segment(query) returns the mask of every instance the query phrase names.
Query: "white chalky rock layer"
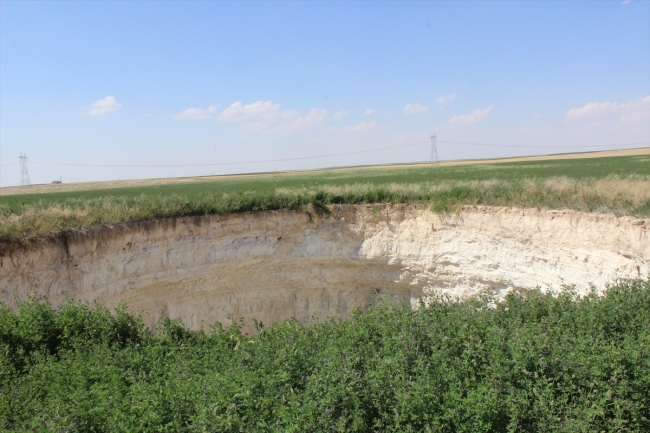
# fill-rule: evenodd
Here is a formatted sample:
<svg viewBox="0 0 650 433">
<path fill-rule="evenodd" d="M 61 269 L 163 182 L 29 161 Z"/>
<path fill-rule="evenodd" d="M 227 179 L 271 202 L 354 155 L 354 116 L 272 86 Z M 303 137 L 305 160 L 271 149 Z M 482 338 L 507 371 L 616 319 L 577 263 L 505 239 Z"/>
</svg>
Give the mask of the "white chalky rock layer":
<svg viewBox="0 0 650 433">
<path fill-rule="evenodd" d="M 0 300 L 12 307 L 29 293 L 47 297 L 56 306 L 68 298 L 102 302 L 112 309 L 124 300 L 131 311 L 144 311 L 146 324 L 153 325 L 163 314 L 180 320 L 193 329 L 218 321 L 228 324 L 231 317 L 256 318 L 266 324 L 296 316 L 299 320 L 318 319 L 337 314 L 344 317 L 356 306 L 368 305 L 379 295 L 397 299 L 410 298 L 413 304 L 420 297 L 437 291 L 463 299 L 492 288 L 502 294 L 515 288 L 554 290 L 573 284 L 579 292 L 586 293 L 592 284 L 601 292 L 615 277 L 646 277 L 650 272 L 650 220 L 565 210 L 547 210 L 500 207 L 465 207 L 453 215 L 437 215 L 420 206 L 335 206 L 328 217 L 310 219 L 308 213 L 283 211 L 219 216 L 177 218 L 136 223 L 77 233 L 28 248 L 5 245 L 0 254 Z"/>
</svg>

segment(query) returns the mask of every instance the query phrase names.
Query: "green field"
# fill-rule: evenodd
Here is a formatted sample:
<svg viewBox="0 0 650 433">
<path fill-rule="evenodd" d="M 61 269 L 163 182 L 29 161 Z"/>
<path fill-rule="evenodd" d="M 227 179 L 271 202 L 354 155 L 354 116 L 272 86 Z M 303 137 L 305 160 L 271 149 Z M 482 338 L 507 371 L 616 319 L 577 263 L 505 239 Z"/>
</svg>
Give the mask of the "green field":
<svg viewBox="0 0 650 433">
<path fill-rule="evenodd" d="M 531 207 L 568 208 L 586 211 L 613 212 L 620 215 L 650 216 L 650 156 L 621 157 L 445 166 L 431 166 L 345 169 L 271 175 L 232 177 L 194 182 L 78 191 L 0 196 L 0 240 L 32 241 L 40 235 L 53 235 L 65 230 L 86 229 L 100 225 L 165 217 L 282 209 L 304 209 L 310 204 L 325 212 L 327 205 L 341 203 L 426 203 L 438 212 L 449 211 L 461 205 L 511 205 Z"/>
<path fill-rule="evenodd" d="M 210 333 L 188 331 L 178 322 L 163 320 L 154 332 L 144 327 L 139 319 L 119 308 L 115 316 L 102 307 L 70 303 L 56 310 L 46 303 L 28 300 L 16 313 L 0 307 L 0 429 L 4 431 L 103 432 L 406 432 L 650 432 L 650 280 L 619 281 L 602 298 L 594 294 L 578 299 L 570 290 L 557 297 L 533 292 L 510 296 L 495 306 L 488 299 L 457 303 L 442 299 L 414 312 L 407 308 L 390 308 L 377 301 L 376 307 L 357 311 L 348 321 L 333 318 L 324 323 L 302 324 L 292 320 L 266 328 L 258 325 L 259 336 L 251 337 L 242 334 L 238 325 L 223 329 L 218 323 Z"/>
</svg>

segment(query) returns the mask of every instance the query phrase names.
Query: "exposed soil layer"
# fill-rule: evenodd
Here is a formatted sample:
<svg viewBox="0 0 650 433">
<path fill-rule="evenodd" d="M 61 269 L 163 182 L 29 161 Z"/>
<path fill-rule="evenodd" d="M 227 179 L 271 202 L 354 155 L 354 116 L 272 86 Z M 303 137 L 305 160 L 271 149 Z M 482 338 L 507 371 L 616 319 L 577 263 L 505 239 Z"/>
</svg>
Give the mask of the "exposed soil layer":
<svg viewBox="0 0 650 433">
<path fill-rule="evenodd" d="M 584 294 L 592 284 L 600 291 L 616 277 L 638 277 L 650 274 L 650 220 L 574 211 L 471 206 L 450 215 L 436 214 L 421 206 L 372 206 L 334 206 L 329 216 L 317 217 L 306 212 L 287 211 L 178 218 L 135 223 L 70 234 L 33 246 L 4 245 L 0 254 L 0 300 L 12 307 L 29 293 L 47 297 L 56 306 L 68 298 L 102 302 L 112 309 L 124 300 L 131 311 L 144 311 L 146 324 L 153 325 L 162 315 L 179 318 L 192 330 L 216 321 L 229 323 L 231 317 L 256 318 L 267 324 L 295 316 L 298 320 L 320 319 L 333 314 L 347 315 L 354 307 L 371 304 L 378 296 L 410 300 L 416 306 L 418 298 L 439 292 L 463 299 L 492 288 L 502 295 L 513 289 L 559 290 L 563 285 L 571 285 Z M 249 320 L 246 330 L 252 331 Z"/>
</svg>

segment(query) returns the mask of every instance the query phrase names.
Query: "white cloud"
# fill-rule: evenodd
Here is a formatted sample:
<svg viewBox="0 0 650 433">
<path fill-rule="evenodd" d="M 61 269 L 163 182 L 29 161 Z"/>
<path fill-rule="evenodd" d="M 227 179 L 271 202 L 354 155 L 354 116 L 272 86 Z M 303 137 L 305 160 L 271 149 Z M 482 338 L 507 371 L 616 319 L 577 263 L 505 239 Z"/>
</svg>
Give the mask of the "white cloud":
<svg viewBox="0 0 650 433">
<path fill-rule="evenodd" d="M 604 102 L 603 103 L 597 102 L 592 102 L 580 107 L 571 108 L 567 113 L 565 118 L 568 120 L 575 119 L 583 117 L 592 116 L 602 114 L 609 112 L 616 111 L 620 108 L 618 103 Z"/>
<path fill-rule="evenodd" d="M 328 112 L 325 108 L 314 108 L 303 117 L 297 110 L 286 110 L 282 111 L 280 124 L 275 128 L 269 131 L 271 133 L 288 133 L 296 130 L 308 128 L 321 124 L 327 116 Z"/>
<path fill-rule="evenodd" d="M 328 117 L 328 111 L 323 108 L 314 108 L 304 115 L 297 110 L 287 109 L 282 110 L 280 104 L 275 104 L 270 101 L 258 101 L 251 104 L 245 105 L 240 102 L 235 102 L 221 112 L 217 117 L 218 120 L 225 122 L 237 122 L 241 123 L 240 127 L 243 137 L 247 137 L 250 133 L 263 132 L 267 134 L 287 134 L 300 129 L 310 128 L 322 123 Z M 341 117 L 349 112 L 340 112 L 336 114 Z"/>
<path fill-rule="evenodd" d="M 374 128 L 376 124 L 376 121 L 370 122 L 363 121 L 358 124 L 353 126 L 349 126 L 344 129 L 348 131 L 361 132 L 366 132 Z"/>
<path fill-rule="evenodd" d="M 633 100 L 624 103 L 610 102 L 591 102 L 581 107 L 575 107 L 570 109 L 565 116 L 566 120 L 573 121 L 588 118 L 601 118 L 611 116 L 618 117 L 619 122 L 624 123 L 635 123 L 645 121 L 647 122 L 650 118 L 650 96 Z"/>
<path fill-rule="evenodd" d="M 416 103 L 415 104 L 411 103 L 406 105 L 403 110 L 406 115 L 411 115 L 420 114 L 420 113 L 429 111 L 429 107 Z"/>
<path fill-rule="evenodd" d="M 200 120 L 208 118 L 215 114 L 218 106 L 214 105 L 210 105 L 207 109 L 197 108 L 189 108 L 181 112 L 174 115 L 173 118 L 175 120 Z"/>
<path fill-rule="evenodd" d="M 333 120 L 339 120 L 343 118 L 349 114 L 350 113 L 349 109 L 348 111 L 344 111 L 342 110 L 340 111 L 339 111 L 332 116 Z"/>
<path fill-rule="evenodd" d="M 469 124 L 474 123 L 483 119 L 489 115 L 492 111 L 494 107 L 491 105 L 483 109 L 476 108 L 472 113 L 462 115 L 458 115 L 454 116 L 449 120 L 448 124 Z"/>
<path fill-rule="evenodd" d="M 540 119 L 542 116 L 540 114 L 536 114 L 536 115 L 531 116 L 531 118 L 536 119 Z"/>
<path fill-rule="evenodd" d="M 304 118 L 304 123 L 308 124 L 319 123 L 323 121 L 326 117 L 328 113 L 327 109 L 321 108 L 313 108 Z"/>
<path fill-rule="evenodd" d="M 436 99 L 437 102 L 443 105 L 450 101 L 455 99 L 457 95 L 456 93 L 452 93 L 445 95 L 441 96 Z"/>
<path fill-rule="evenodd" d="M 108 97 L 99 100 L 92 104 L 92 109 L 87 113 L 90 115 L 100 115 L 105 114 L 110 112 L 114 112 L 120 109 L 122 105 L 121 103 L 117 102 L 114 96 L 106 96 Z"/>
<path fill-rule="evenodd" d="M 244 105 L 240 102 L 235 102 L 219 114 L 218 120 L 229 122 L 237 122 L 263 119 L 267 121 L 273 121 L 280 112 L 280 104 L 274 104 L 270 101 L 258 101 L 248 105 Z"/>
<path fill-rule="evenodd" d="M 646 109 L 644 110 L 639 110 L 635 112 L 626 113 L 622 113 L 619 122 L 622 123 L 650 123 L 650 109 Z"/>
<path fill-rule="evenodd" d="M 626 5 L 632 2 L 631 1 L 631 0 L 624 0 L 622 3 L 622 5 Z"/>
<path fill-rule="evenodd" d="M 373 108 L 369 108 L 365 110 L 365 114 L 368 115 L 374 115 L 378 113 L 378 110 Z"/>
</svg>

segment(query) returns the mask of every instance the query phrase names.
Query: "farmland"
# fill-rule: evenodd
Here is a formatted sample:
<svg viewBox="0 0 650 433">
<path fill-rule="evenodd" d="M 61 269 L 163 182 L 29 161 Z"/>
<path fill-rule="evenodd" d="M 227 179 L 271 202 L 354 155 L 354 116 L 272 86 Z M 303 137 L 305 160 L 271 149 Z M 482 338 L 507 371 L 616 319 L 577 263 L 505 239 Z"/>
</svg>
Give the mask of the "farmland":
<svg viewBox="0 0 650 433">
<path fill-rule="evenodd" d="M 6 241 L 12 239 L 24 242 L 34 241 L 40 235 L 52 235 L 68 230 L 79 230 L 104 225 L 166 217 L 234 213 L 263 210 L 299 210 L 311 205 L 324 213 L 328 204 L 393 203 L 428 203 L 437 212 L 449 211 L 460 205 L 483 205 L 564 208 L 586 211 L 611 212 L 619 215 L 650 216 L 650 155 L 603 158 L 441 166 L 388 167 L 373 169 L 327 170 L 323 171 L 220 178 L 190 182 L 58 192 L 0 196 L 0 239 Z"/>
</svg>

